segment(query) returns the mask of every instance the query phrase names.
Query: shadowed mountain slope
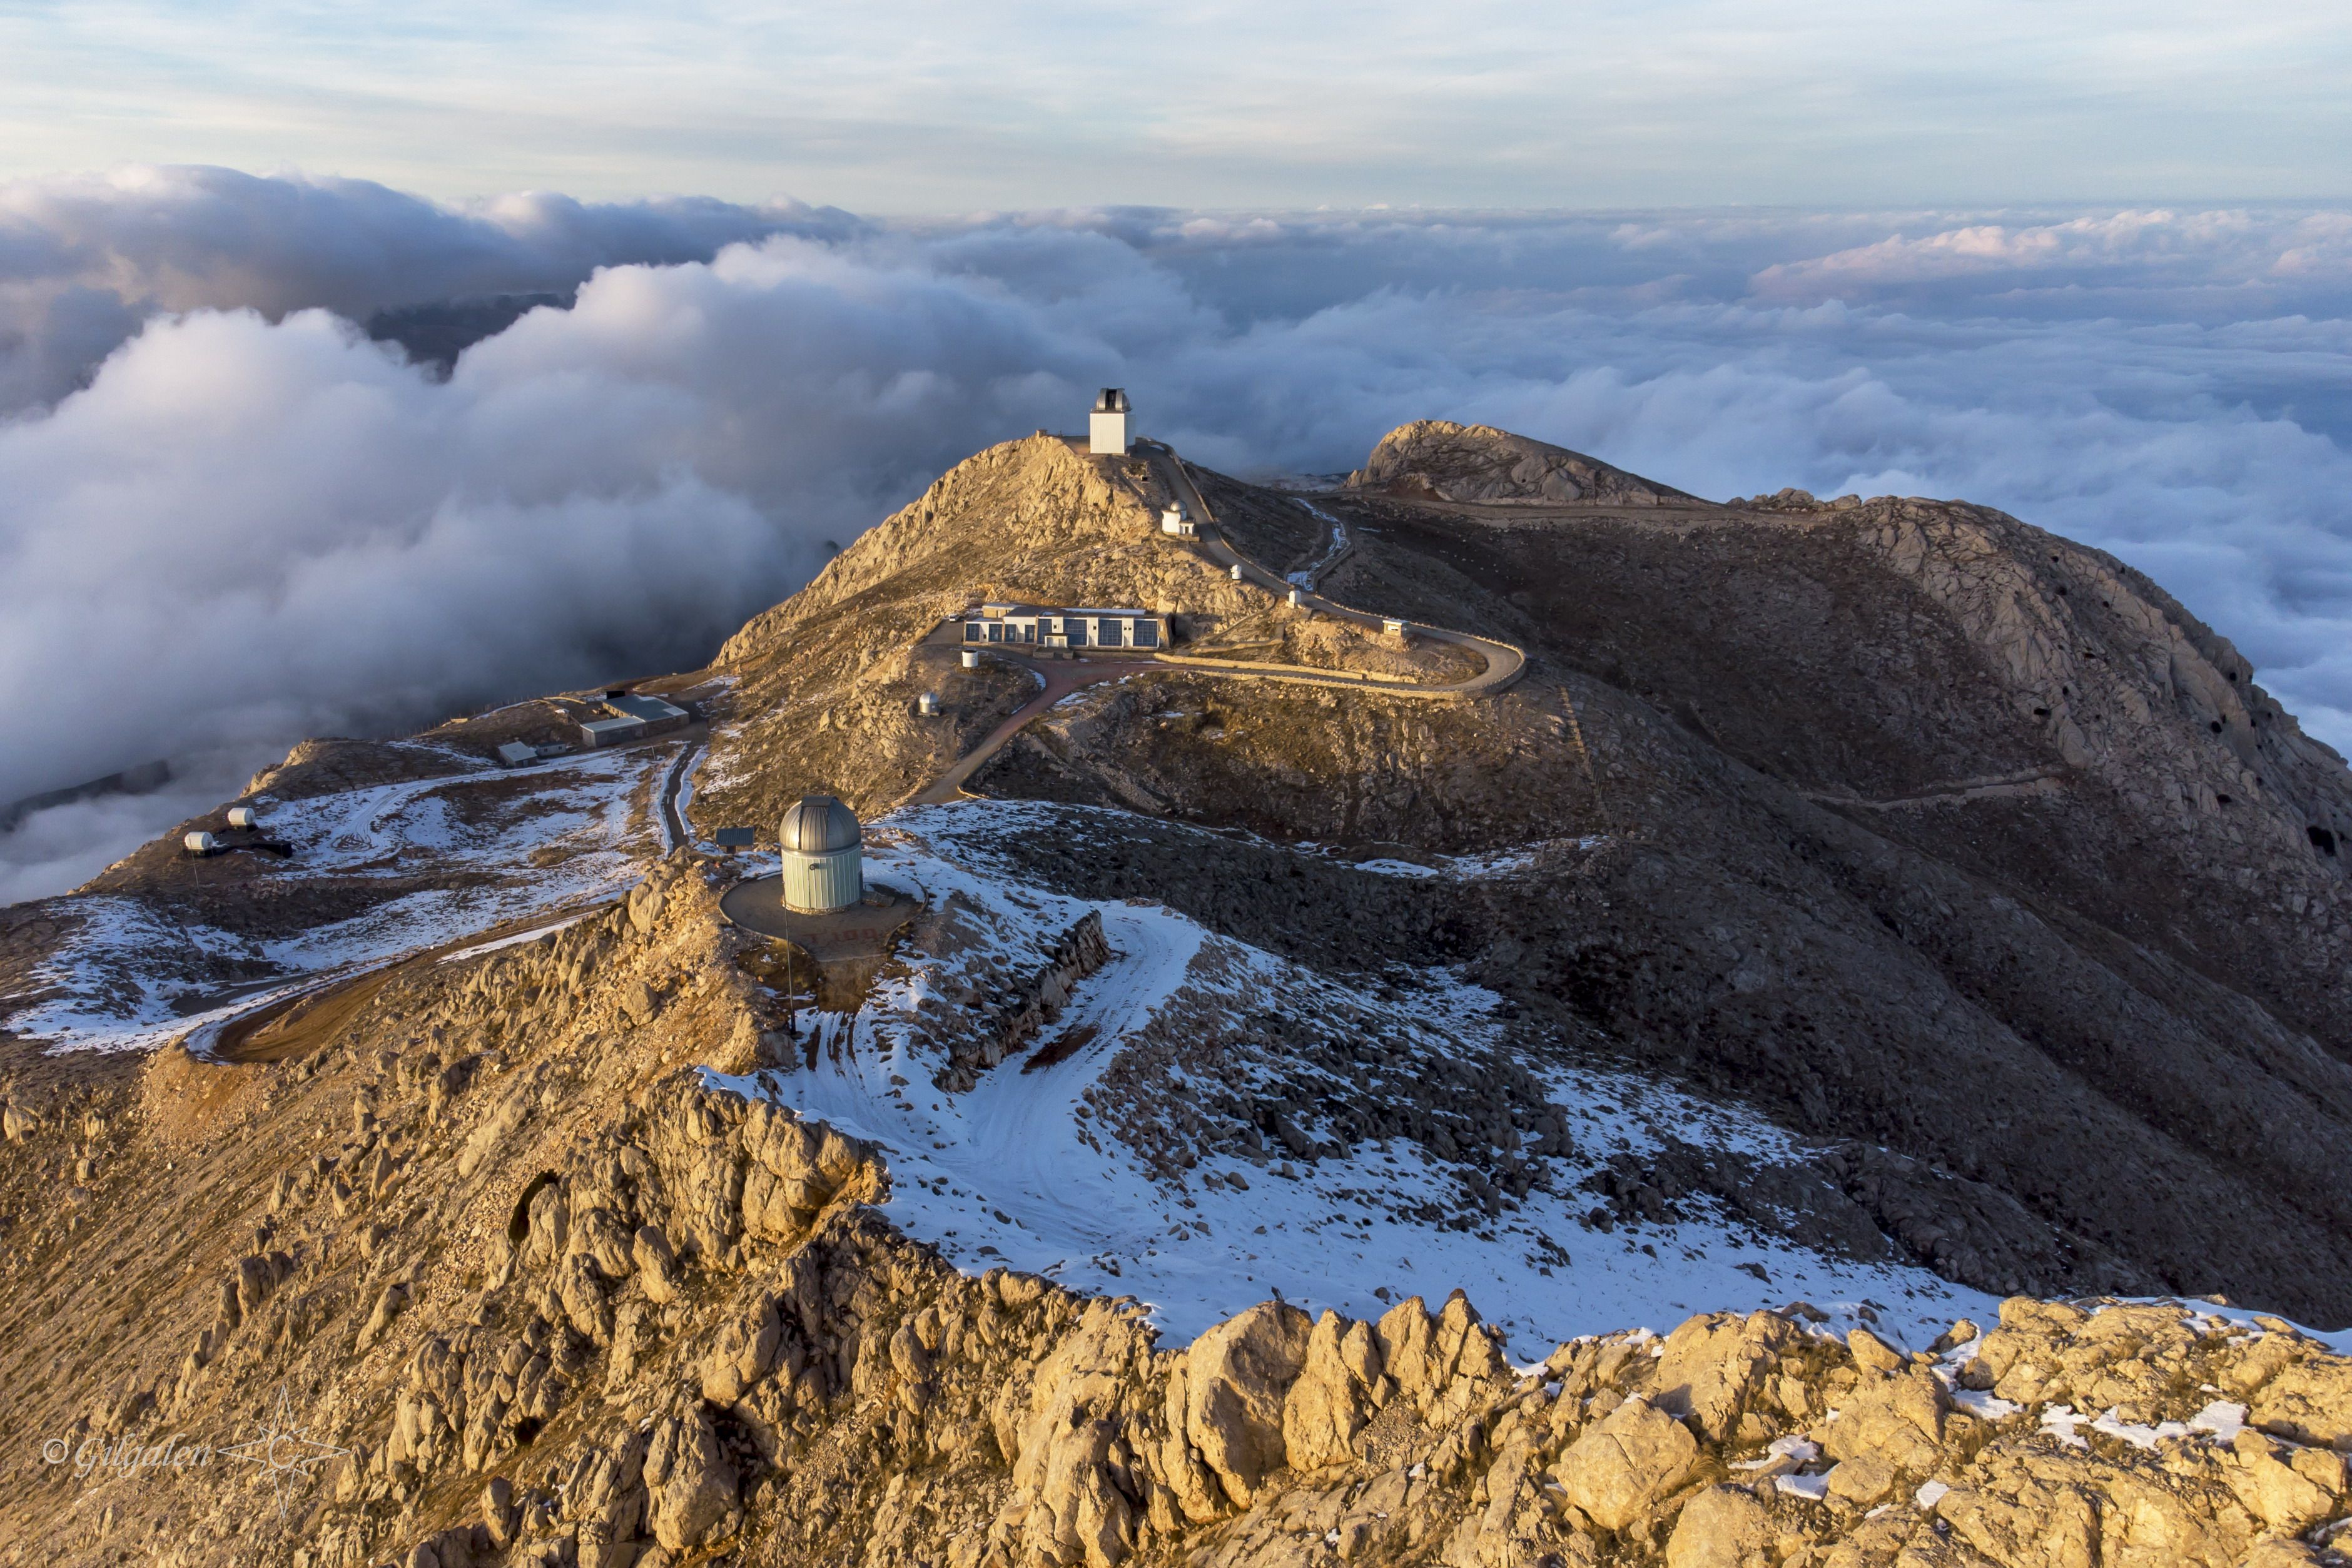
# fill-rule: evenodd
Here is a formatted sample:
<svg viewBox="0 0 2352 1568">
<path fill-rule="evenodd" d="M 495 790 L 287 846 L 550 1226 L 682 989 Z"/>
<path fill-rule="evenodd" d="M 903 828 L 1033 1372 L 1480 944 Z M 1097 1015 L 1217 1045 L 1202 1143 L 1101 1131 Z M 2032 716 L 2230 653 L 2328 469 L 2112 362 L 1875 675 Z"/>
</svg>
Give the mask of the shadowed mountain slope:
<svg viewBox="0 0 2352 1568">
<path fill-rule="evenodd" d="M 1363 965 L 1454 962 L 1519 1006 L 1525 1050 L 1622 1057 L 1755 1105 L 1805 1135 L 1882 1145 L 2015 1199 L 2097 1278 L 2142 1289 L 2227 1290 L 2332 1321 L 2352 1317 L 2352 1203 L 2333 1174 L 2352 1153 L 2352 900 L 2333 843 L 2352 826 L 2352 780 L 2336 754 L 2304 736 L 2230 646 L 2142 577 L 2108 558 L 1981 507 L 1911 499 L 1762 510 L 1698 504 L 1655 488 L 1642 505 L 1446 502 L 1359 490 L 1312 498 L 1348 526 L 1355 549 L 1324 586 L 1339 601 L 1522 643 L 1531 675 L 1500 699 L 1439 705 L 1167 672 L 1069 697 L 978 775 L 980 792 L 1097 804 L 1291 842 L 1444 857 L 1604 834 L 1622 852 L 1565 876 L 1529 871 L 1505 899 L 1464 899 L 1446 879 L 1381 885 L 1376 907 L 1224 898 L 1220 840 L 1154 842 L 1117 865 L 1087 856 L 1051 869 L 1073 892 L 1160 897 L 1257 941 Z M 795 695 L 719 744 L 718 777 L 773 781 L 761 795 L 704 794 L 711 811 L 777 803 L 839 769 L 838 755 L 887 756 L 913 695 L 885 685 L 866 717 L 815 693 L 858 687 L 858 658 L 829 651 L 855 622 L 894 647 L 965 597 L 1136 601 L 1207 623 L 1243 611 L 1230 586 L 1152 535 L 1143 502 L 1059 443 L 1023 442 L 982 455 L 848 550 L 816 585 L 730 644 L 750 693 L 788 686 Z M 1303 556 L 1320 530 L 1296 498 L 1205 476 L 1205 492 L 1275 565 L 1289 517 Z M 1976 1283 L 2060 1285 L 2068 1277 L 1979 1261 Z M 1525 443 L 1453 431 L 1448 450 L 1513 459 Z M 786 720 L 823 699 L 835 730 Z M 1381 451 L 1426 450 L 1411 426 Z M 1932 1223 L 1914 1237 L 1923 1258 L 1939 1257 Z"/>
<path fill-rule="evenodd" d="M 1920 498 L 1711 504 L 1501 431 L 1424 423 L 1393 432 L 1348 487 L 1300 494 L 1190 470 L 1224 544 L 1328 599 L 1294 607 L 1159 528 L 1174 455 L 1101 457 L 1044 435 L 977 454 L 730 640 L 712 667 L 651 682 L 709 720 L 626 747 L 557 754 L 599 694 L 546 698 L 392 741 L 304 742 L 245 795 L 290 856 L 191 856 L 159 840 L 77 893 L 0 918 L 0 1373 L 16 1462 L 0 1474 L 0 1563 L 658 1568 L 732 1562 L 935 1568 L 1479 1568 L 2147 1563 L 2339 1568 L 2352 1437 L 2352 1357 L 2263 1311 L 2352 1323 L 2351 774 L 2262 691 L 2230 644 L 2116 560 L 1983 507 Z M 908 917 L 881 950 L 828 971 L 726 918 L 792 800 L 823 789 L 858 808 L 866 886 Z M 941 619 L 985 600 L 1148 609 L 1214 664 L 961 659 Z M 1332 673 L 1437 669 L 1418 625 L 1523 649 L 1522 678 L 1479 696 L 1328 684 Z M 268 1420 L 299 1427 L 290 1471 L 222 1457 Z M 976 799 L 911 803 L 961 758 Z M 218 1447 L 209 1466 L 160 1467 L 175 1440 Z M 746 854 L 703 848 L 741 822 L 764 841 Z"/>
</svg>

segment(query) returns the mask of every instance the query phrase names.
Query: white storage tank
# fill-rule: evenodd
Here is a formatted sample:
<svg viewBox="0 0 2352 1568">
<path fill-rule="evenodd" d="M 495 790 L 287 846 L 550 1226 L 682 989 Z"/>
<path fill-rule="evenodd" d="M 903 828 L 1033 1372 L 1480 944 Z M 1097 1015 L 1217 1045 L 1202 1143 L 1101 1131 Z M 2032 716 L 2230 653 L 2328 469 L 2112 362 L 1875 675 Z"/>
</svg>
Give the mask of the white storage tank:
<svg viewBox="0 0 2352 1568">
<path fill-rule="evenodd" d="M 785 813 L 779 834 L 782 861 L 783 901 L 786 908 L 798 913 L 821 914 L 836 912 L 856 904 L 863 894 L 861 851 L 862 830 L 857 819 L 844 803 L 830 795 L 816 794 L 805 796 Z"/>
<path fill-rule="evenodd" d="M 240 805 L 229 809 L 226 818 L 228 826 L 234 829 L 251 830 L 257 828 L 258 824 L 257 813 L 252 806 Z"/>
<path fill-rule="evenodd" d="M 193 831 L 184 836 L 184 846 L 187 852 L 197 855 L 210 855 L 217 847 L 217 841 L 212 832 L 202 831 Z"/>
<path fill-rule="evenodd" d="M 970 670 L 979 668 L 980 655 L 978 650 L 967 648 L 962 650 L 961 657 L 962 668 Z"/>
</svg>

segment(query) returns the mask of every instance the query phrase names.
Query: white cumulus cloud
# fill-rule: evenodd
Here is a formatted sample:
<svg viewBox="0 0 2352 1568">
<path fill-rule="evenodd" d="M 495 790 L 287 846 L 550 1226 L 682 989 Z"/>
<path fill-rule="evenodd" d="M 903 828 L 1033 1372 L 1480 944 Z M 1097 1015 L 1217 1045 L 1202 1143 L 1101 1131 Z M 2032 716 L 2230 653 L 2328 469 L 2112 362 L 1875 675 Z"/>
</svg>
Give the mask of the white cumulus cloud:
<svg viewBox="0 0 2352 1568">
<path fill-rule="evenodd" d="M 1073 426 L 1095 385 L 1128 385 L 1145 428 L 1223 469 L 1328 472 L 1354 465 L 1382 431 L 1411 417 L 1478 419 L 1574 446 L 1706 496 L 1801 487 L 1970 497 L 2111 549 L 2150 572 L 2238 643 L 2318 735 L 2352 742 L 2352 318 L 2345 214 L 2308 210 L 1729 214 L 1216 214 L 1118 209 L 875 224 L 801 209 L 583 208 L 547 196 L 450 210 L 381 190 L 198 172 L 0 197 L 0 362 L 35 392 L 0 428 L 1 802 L 165 757 L 198 779 L 182 794 L 39 813 L 0 841 L 0 898 L 56 891 L 308 733 L 389 731 L 475 703 L 701 661 L 740 620 L 799 586 L 826 554 L 970 452 L 1038 425 Z M 349 324 L 369 309 L 551 280 L 579 288 L 571 308 L 541 308 L 470 348 L 443 380 Z M 311 212 L 278 244 L 252 212 Z"/>
</svg>

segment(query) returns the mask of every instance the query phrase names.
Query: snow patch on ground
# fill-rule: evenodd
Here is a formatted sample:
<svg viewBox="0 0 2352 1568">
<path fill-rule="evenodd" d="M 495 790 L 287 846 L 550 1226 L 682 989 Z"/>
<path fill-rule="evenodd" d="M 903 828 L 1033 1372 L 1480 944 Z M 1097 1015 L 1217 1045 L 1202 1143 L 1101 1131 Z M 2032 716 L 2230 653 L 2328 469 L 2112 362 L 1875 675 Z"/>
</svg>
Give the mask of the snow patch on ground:
<svg viewBox="0 0 2352 1568">
<path fill-rule="evenodd" d="M 1827 1260 L 1729 1222 L 1695 1218 L 1615 1235 L 1583 1228 L 1590 1194 L 1537 1191 L 1475 1229 L 1398 1219 L 1396 1210 L 1459 1205 L 1459 1177 L 1407 1139 L 1365 1140 L 1346 1159 L 1209 1158 L 1176 1180 L 1158 1179 L 1087 1103 L 1112 1064 L 1177 1010 L 1221 1002 L 1243 1014 L 1268 995 L 1340 997 L 1332 981 L 1206 930 L 1160 905 L 1076 901 L 1013 882 L 986 845 L 1004 833 L 1046 831 L 1083 839 L 1087 814 L 1033 804 L 965 802 L 902 811 L 886 821 L 870 857 L 876 877 L 958 904 L 964 947 L 944 963 L 917 955 L 909 974 L 882 982 L 857 1014 L 822 1019 L 816 1067 L 722 1081 L 883 1145 L 893 1173 L 889 1217 L 969 1270 L 1004 1263 L 1096 1292 L 1140 1296 L 1168 1331 L 1182 1340 L 1271 1295 L 1366 1318 L 1414 1293 L 1437 1302 L 1458 1285 L 1520 1354 L 1538 1354 L 1569 1337 L 1643 1324 L 1668 1329 L 1693 1312 L 1811 1302 L 1839 1322 L 1870 1321 L 1890 1340 L 1922 1344 L 1960 1314 L 1990 1315 L 1998 1301 L 1916 1269 Z M 933 1086 L 941 1061 L 923 1048 L 925 1001 L 1013 972 L 1092 907 L 1116 956 L 1083 984 L 1045 1036 L 1087 1042 L 1065 1059 L 1033 1071 L 1008 1059 L 963 1094 Z M 1666 1135 L 1762 1155 L 1789 1146 L 1770 1124 L 1621 1074 L 1591 1070 L 1548 1080 L 1575 1131 L 1578 1175 L 1616 1152 L 1655 1148 Z M 1492 996 L 1452 982 L 1405 994 L 1393 1016 L 1418 1038 L 1474 1055 L 1487 1046 Z"/>
<path fill-rule="evenodd" d="M 1286 580 L 1301 589 L 1313 590 L 1318 579 L 1348 547 L 1348 536 L 1344 523 L 1327 511 L 1302 498 L 1294 497 L 1294 502 L 1318 519 L 1328 525 L 1330 532 L 1324 554 L 1304 570 L 1288 574 Z"/>
<path fill-rule="evenodd" d="M 639 821 L 631 798 L 655 789 L 677 753 L 669 745 L 581 755 L 537 766 L 382 785 L 285 802 L 260 797 L 270 834 L 295 846 L 294 858 L 272 876 L 285 881 L 444 878 L 446 882 L 284 938 L 259 941 L 201 924 L 175 924 L 136 898 L 92 896 L 73 901 L 83 924 L 34 977 L 58 993 L 14 1016 L 10 1027 L 57 1050 L 148 1050 L 195 1030 L 207 1036 L 222 1023 L 331 979 L 341 979 L 490 927 L 610 898 L 635 880 L 655 847 L 657 804 Z M 190 978 L 224 960 L 277 971 L 283 980 L 205 995 L 205 981 Z"/>
<path fill-rule="evenodd" d="M 538 941 L 590 917 L 597 910 L 590 909 L 578 912 L 564 918 L 497 939 L 470 946 L 442 955 L 437 961 L 446 964 L 462 961 L 490 953 Z"/>
<path fill-rule="evenodd" d="M 696 832 L 691 809 L 698 779 L 714 749 L 709 743 L 698 746 L 685 761 L 676 797 L 675 807 L 678 821 L 684 829 L 691 846 L 699 851 L 710 850 Z M 670 842 L 666 819 L 661 825 L 666 847 L 676 848 Z"/>
</svg>

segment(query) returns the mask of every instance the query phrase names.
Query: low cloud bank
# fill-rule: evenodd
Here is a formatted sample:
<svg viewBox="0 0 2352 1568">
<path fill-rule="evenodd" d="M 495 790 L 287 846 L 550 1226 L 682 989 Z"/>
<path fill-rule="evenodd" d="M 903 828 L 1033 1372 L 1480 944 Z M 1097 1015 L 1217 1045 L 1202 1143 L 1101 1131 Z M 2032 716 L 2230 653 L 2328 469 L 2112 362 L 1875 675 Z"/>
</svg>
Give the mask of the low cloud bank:
<svg viewBox="0 0 2352 1568">
<path fill-rule="evenodd" d="M 616 210 L 531 196 L 458 214 L 374 187 L 165 171 L 0 192 L 0 382 L 22 401 L 0 429 L 0 803 L 163 757 L 268 761 L 303 734 L 397 729 L 480 702 L 702 660 L 740 620 L 803 582 L 828 553 L 973 449 L 1039 425 L 1073 426 L 1096 384 L 1128 385 L 1145 429 L 1232 471 L 1328 472 L 1354 465 L 1383 430 L 1415 416 L 1486 421 L 1576 447 L 1707 496 L 1780 488 L 1965 496 L 2116 551 L 2235 639 L 2316 734 L 2352 743 L 2352 217 L 2336 213 L 1244 217 L 1113 210 L 871 225 L 838 214 L 675 202 Z M 170 793 L 37 812 L 0 841 L 0 900 L 59 890 L 205 800 Z M 572 309 L 539 308 L 466 351 L 445 382 L 349 324 L 385 307 L 580 283 Z"/>
<path fill-rule="evenodd" d="M 79 386 L 90 369 L 157 312 L 249 308 L 273 319 L 301 308 L 323 308 L 362 322 L 382 310 L 452 299 L 571 289 L 601 266 L 707 260 L 724 246 L 782 233 L 839 238 L 864 226 L 848 214 L 789 203 L 757 208 L 698 198 L 668 198 L 625 204 L 589 204 L 549 193 L 525 193 L 452 210 L 364 180 L 257 177 L 221 168 L 133 166 L 105 174 L 0 183 L 0 415 L 55 400 Z"/>
</svg>

